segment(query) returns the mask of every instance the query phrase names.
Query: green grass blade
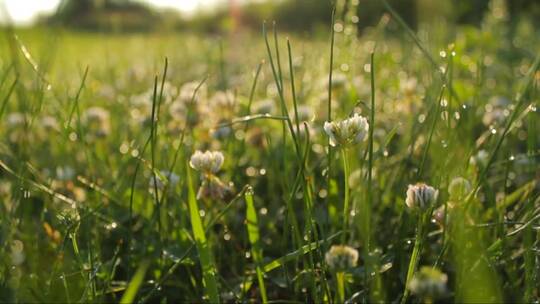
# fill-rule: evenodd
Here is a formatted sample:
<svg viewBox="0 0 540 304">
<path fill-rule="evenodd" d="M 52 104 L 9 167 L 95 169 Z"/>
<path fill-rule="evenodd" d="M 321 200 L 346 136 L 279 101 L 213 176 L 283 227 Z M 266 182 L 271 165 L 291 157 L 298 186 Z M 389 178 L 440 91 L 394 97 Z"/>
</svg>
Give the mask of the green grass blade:
<svg viewBox="0 0 540 304">
<path fill-rule="evenodd" d="M 150 264 L 148 261 L 141 263 L 134 276 L 130 282 L 127 288 L 120 301 L 120 303 L 133 303 L 137 293 L 141 286 L 143 282 L 145 275 Z"/>
<path fill-rule="evenodd" d="M 251 245 L 251 249 L 252 255 L 256 265 L 256 269 L 257 277 L 259 284 L 259 288 L 263 304 L 268 302 L 264 281 L 263 272 L 261 268 L 262 260 L 262 249 L 260 245 L 260 235 L 258 225 L 257 213 L 254 206 L 253 197 L 253 193 L 251 187 L 245 192 L 246 208 L 246 212 L 247 228 L 249 241 Z"/>
<path fill-rule="evenodd" d="M 323 244 L 330 241 L 334 239 L 344 232 L 339 232 L 323 240 L 317 242 L 313 242 L 309 244 L 303 246 L 299 249 L 289 253 L 271 262 L 266 264 L 263 268 L 264 272 L 269 272 L 281 266 L 290 261 L 295 259 L 316 249 Z"/>
<path fill-rule="evenodd" d="M 211 303 L 220 303 L 219 298 L 217 280 L 216 278 L 217 272 L 209 245 L 207 241 L 203 224 L 199 212 L 199 210 L 191 175 L 191 170 L 187 164 L 186 168 L 188 183 L 188 201 L 192 230 L 199 256 L 202 269 L 205 294 Z"/>
<path fill-rule="evenodd" d="M 0 117 L 1 119 L 6 108 L 8 102 L 18 82 L 18 77 L 16 77 L 9 89 L 7 94 L 2 101 L 2 102 L 0 105 Z"/>
</svg>

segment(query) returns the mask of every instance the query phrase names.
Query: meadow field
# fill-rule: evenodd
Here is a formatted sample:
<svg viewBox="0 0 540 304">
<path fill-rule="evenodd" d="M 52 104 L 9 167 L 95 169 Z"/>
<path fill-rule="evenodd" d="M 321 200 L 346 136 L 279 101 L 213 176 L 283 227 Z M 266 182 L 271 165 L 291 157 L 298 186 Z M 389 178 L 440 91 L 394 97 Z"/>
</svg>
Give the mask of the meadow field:
<svg viewBox="0 0 540 304">
<path fill-rule="evenodd" d="M 2 28 L 0 50 L 0 303 L 197 303 L 201 302 L 282 303 L 538 303 L 540 299 L 540 129 L 538 107 L 540 76 L 540 31 L 527 17 L 511 23 L 501 1 L 494 1 L 479 26 L 438 23 L 411 29 L 390 6 L 377 24 L 357 34 L 354 16 L 346 16 L 313 35 L 280 31 L 280 25 L 261 21 L 262 32 L 247 31 L 220 35 L 169 32 L 120 34 L 80 32 L 59 28 Z"/>
</svg>

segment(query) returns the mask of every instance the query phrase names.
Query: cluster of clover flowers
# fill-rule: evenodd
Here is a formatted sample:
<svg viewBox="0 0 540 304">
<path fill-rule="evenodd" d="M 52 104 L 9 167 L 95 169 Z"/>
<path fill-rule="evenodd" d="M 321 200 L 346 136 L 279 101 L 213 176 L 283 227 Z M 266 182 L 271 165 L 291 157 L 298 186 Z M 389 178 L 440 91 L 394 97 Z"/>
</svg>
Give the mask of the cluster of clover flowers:
<svg viewBox="0 0 540 304">
<path fill-rule="evenodd" d="M 416 272 L 423 239 L 425 238 L 425 231 L 433 214 L 436 222 L 444 226 L 446 209 L 455 206 L 451 202 L 443 208 L 435 209 L 437 202 L 439 191 L 433 187 L 423 183 L 417 183 L 408 186 L 406 193 L 405 205 L 417 216 L 418 225 L 416 231 L 415 243 L 411 257 L 405 283 L 406 287 L 402 299 L 402 303 L 406 302 L 410 291 L 425 301 L 430 301 L 446 294 L 447 275 L 432 267 L 421 267 L 420 271 Z M 345 177 L 343 215 L 343 231 L 347 230 L 348 226 L 349 208 L 349 200 L 348 177 L 349 167 L 347 157 L 347 151 L 350 147 L 367 139 L 370 127 L 367 119 L 356 113 L 353 116 L 341 121 L 324 122 L 324 131 L 328 134 L 330 146 L 341 149 L 344 166 Z M 345 302 L 345 290 L 346 284 L 345 273 L 356 267 L 359 259 L 359 252 L 347 244 L 331 246 L 325 257 L 326 264 L 336 274 L 337 294 L 337 302 Z M 464 199 L 471 191 L 471 185 L 466 179 L 458 177 L 451 181 L 448 190 L 451 199 L 458 200 Z"/>
<path fill-rule="evenodd" d="M 415 244 L 412 252 L 406 279 L 406 288 L 402 300 L 402 304 L 406 301 L 410 291 L 426 300 L 432 299 L 442 296 L 446 293 L 447 276 L 436 268 L 428 267 L 421 267 L 420 271 L 416 272 L 422 241 L 425 236 L 425 229 L 433 213 L 439 223 L 443 221 L 445 209 L 434 211 L 437 201 L 439 190 L 422 182 L 407 186 L 405 205 L 418 216 L 418 226 L 416 232 Z M 222 200 L 232 192 L 232 186 L 221 181 L 217 174 L 223 165 L 224 157 L 220 151 L 197 151 L 190 158 L 190 166 L 201 173 L 201 183 L 196 198 L 208 198 L 218 200 Z M 347 149 L 367 139 L 370 126 L 366 118 L 356 113 L 351 117 L 341 121 L 324 122 L 324 130 L 328 134 L 330 146 L 341 149 L 345 170 L 345 181 L 349 180 L 348 175 Z M 325 261 L 330 270 L 336 275 L 337 294 L 335 299 L 339 302 L 345 302 L 346 273 L 357 266 L 359 258 L 359 254 L 357 250 L 345 244 L 340 245 L 333 245 L 325 255 Z M 462 178 L 456 178 L 450 183 L 449 190 L 450 196 L 463 198 L 472 190 L 468 181 Z M 348 184 L 345 182 L 343 214 L 343 230 L 348 229 L 349 205 Z M 450 203 L 447 208 L 451 207 Z"/>
</svg>

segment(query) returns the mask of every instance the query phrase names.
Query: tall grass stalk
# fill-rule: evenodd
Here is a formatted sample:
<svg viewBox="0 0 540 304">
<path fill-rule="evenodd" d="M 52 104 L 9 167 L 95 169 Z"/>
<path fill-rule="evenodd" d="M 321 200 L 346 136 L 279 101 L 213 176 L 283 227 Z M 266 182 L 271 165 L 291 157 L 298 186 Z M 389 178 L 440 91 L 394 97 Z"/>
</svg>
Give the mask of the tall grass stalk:
<svg viewBox="0 0 540 304">
<path fill-rule="evenodd" d="M 336 11 L 336 4 L 335 2 L 332 10 L 331 27 L 330 25 L 331 36 L 330 43 L 329 66 L 328 83 L 328 87 L 327 116 L 327 121 L 332 121 L 332 84 L 333 70 L 334 54 L 335 34 L 334 27 Z M 326 203 L 329 207 L 330 195 L 330 190 L 332 166 L 333 152 L 332 146 L 330 144 L 330 140 L 329 138 L 326 144 L 327 152 L 327 164 L 326 179 L 327 189 L 328 193 L 326 197 Z"/>
<path fill-rule="evenodd" d="M 213 258 L 209 242 L 207 240 L 204 227 L 200 216 L 198 204 L 196 198 L 189 165 L 186 163 L 186 173 L 188 181 L 188 202 L 192 231 L 196 246 L 199 254 L 203 277 L 204 294 L 211 303 L 218 303 L 220 302 L 217 279 L 217 270 Z"/>
<path fill-rule="evenodd" d="M 373 136 L 375 127 L 375 76 L 374 53 L 373 51 L 370 55 L 370 75 L 371 97 L 370 114 L 369 125 L 368 144 L 368 165 L 367 188 L 367 196 L 366 203 L 367 207 L 363 210 L 366 214 L 364 217 L 364 225 L 365 229 L 364 234 L 366 250 L 368 254 L 371 250 L 371 219 L 370 217 L 372 209 L 373 191 L 373 184 L 372 180 L 373 166 L 374 159 L 373 158 L 373 144 L 374 140 Z"/>
<path fill-rule="evenodd" d="M 262 263 L 263 255 L 261 246 L 260 241 L 260 231 L 259 233 L 257 214 L 254 204 L 253 197 L 253 191 L 250 186 L 245 193 L 246 209 L 246 218 L 248 234 L 249 241 L 251 245 L 251 250 L 256 267 L 256 271 L 262 303 L 266 304 L 268 301 L 264 279 L 264 275 L 262 269 Z"/>
<path fill-rule="evenodd" d="M 407 300 L 410 293 L 409 290 L 410 283 L 413 277 L 419 262 L 420 255 L 422 248 L 423 242 L 426 234 L 427 226 L 429 223 L 433 209 L 430 207 L 427 211 L 423 211 L 418 215 L 417 222 L 415 241 L 414 247 L 410 259 L 406 278 L 405 287 L 404 293 L 401 300 L 401 304 L 406 304 Z"/>
<path fill-rule="evenodd" d="M 349 183 L 348 185 L 350 174 L 350 169 L 349 165 L 348 152 L 347 148 L 343 147 L 342 146 L 341 151 L 344 170 L 344 193 L 343 214 L 342 212 L 343 219 L 342 228 L 345 233 L 342 236 L 342 241 L 345 242 L 347 233 L 350 213 L 349 208 L 349 199 L 350 201 L 349 194 Z"/>
<path fill-rule="evenodd" d="M 154 126 L 151 127 L 150 133 L 142 148 L 140 156 L 136 158 L 137 162 L 131 181 L 130 189 L 130 193 L 128 215 L 128 220 L 129 226 L 127 240 L 127 245 L 128 251 L 126 259 L 127 265 L 127 273 L 129 278 L 131 269 L 130 265 L 131 247 L 131 243 L 133 236 L 132 227 L 133 229 L 133 206 L 135 194 L 135 189 L 137 177 L 139 172 L 142 161 L 141 161 L 148 147 L 154 139 Z M 154 78 L 153 94 L 152 101 L 152 113 L 151 117 L 153 126 L 155 123 L 156 108 L 158 107 L 157 89 L 158 83 L 158 77 L 157 74 Z M 156 177 L 154 172 L 154 168 L 152 166 L 153 177 L 154 175 L 154 180 L 156 183 Z M 157 194 L 157 184 L 154 184 L 154 189 Z M 166 66 L 164 70 L 166 71 Z M 164 81 L 161 82 L 164 84 Z M 165 72 L 164 75 L 165 79 Z"/>
</svg>

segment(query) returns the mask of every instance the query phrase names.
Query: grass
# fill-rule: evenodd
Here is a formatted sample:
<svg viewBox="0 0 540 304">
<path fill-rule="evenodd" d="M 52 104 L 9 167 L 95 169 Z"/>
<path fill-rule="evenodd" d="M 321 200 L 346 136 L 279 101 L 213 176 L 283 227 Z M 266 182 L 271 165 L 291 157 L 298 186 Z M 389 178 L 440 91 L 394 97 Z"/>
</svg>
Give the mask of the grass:
<svg viewBox="0 0 540 304">
<path fill-rule="evenodd" d="M 61 28 L 3 29 L 0 50 L 0 239 L 4 245 L 0 250 L 0 302 L 119 302 L 123 303 L 184 302 L 334 302 L 344 299 L 353 302 L 537 302 L 540 283 L 538 258 L 540 206 L 538 175 L 538 93 L 540 36 L 527 16 L 507 22 L 498 11 L 487 14 L 479 27 L 451 24 L 445 29 L 422 24 L 412 30 L 387 3 L 387 14 L 376 27 L 365 30 L 356 38 L 335 27 L 308 37 L 263 26 L 263 33 L 246 33 L 232 38 L 169 33 L 122 35 L 72 32 Z M 331 148 L 323 127 L 325 121 L 344 120 L 355 112 L 367 118 L 371 127 L 366 141 L 343 149 Z M 188 167 L 190 157 L 195 150 L 220 150 L 226 160 L 214 177 L 220 180 L 202 192 L 204 176 Z M 405 207 L 407 185 L 424 182 L 439 190 L 439 198 L 431 214 L 421 216 Z M 422 266 L 435 267 L 447 276 L 442 293 L 434 294 L 410 287 Z M 358 265 L 338 271 L 324 258 L 332 245 L 346 245 L 360 252 Z M 464 177 L 471 185 L 466 197 L 451 196 L 447 188 L 455 177 Z M 344 22 L 334 12 L 334 22 Z M 47 37 L 55 37 L 54 48 Z"/>
</svg>

